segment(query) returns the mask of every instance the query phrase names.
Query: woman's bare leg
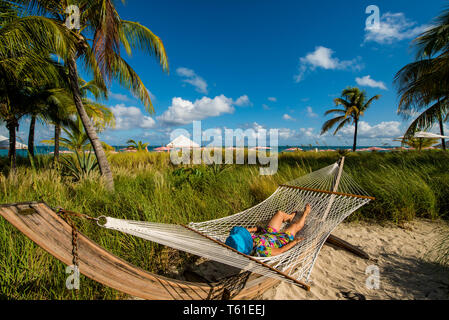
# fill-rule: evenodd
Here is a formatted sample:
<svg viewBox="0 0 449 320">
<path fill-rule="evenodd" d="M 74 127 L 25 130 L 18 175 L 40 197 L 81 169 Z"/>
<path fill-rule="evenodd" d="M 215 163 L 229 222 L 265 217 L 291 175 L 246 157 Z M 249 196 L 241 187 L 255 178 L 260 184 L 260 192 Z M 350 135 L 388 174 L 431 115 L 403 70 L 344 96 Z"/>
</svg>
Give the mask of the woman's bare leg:
<svg viewBox="0 0 449 320">
<path fill-rule="evenodd" d="M 286 222 L 290 222 L 294 219 L 295 215 L 296 214 L 292 214 L 290 215 L 282 211 L 278 211 L 272 219 L 268 225 L 268 227 L 270 227 L 277 230 L 278 232 L 282 227 L 282 225 Z"/>
<path fill-rule="evenodd" d="M 307 218 L 311 211 L 311 209 L 312 209 L 310 204 L 307 204 L 303 215 L 300 220 L 290 226 L 290 227 L 285 231 L 290 233 L 295 236 L 296 236 L 297 233 L 303 229 Z"/>
</svg>

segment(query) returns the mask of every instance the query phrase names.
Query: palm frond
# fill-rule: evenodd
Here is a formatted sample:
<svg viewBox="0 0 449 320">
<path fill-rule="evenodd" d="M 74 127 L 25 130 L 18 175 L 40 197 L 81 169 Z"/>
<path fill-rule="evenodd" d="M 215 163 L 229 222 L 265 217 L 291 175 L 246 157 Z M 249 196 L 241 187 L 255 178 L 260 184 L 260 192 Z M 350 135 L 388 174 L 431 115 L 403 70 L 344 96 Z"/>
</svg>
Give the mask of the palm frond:
<svg viewBox="0 0 449 320">
<path fill-rule="evenodd" d="M 83 54 L 80 57 L 83 63 L 85 71 L 88 71 L 93 78 L 92 80 L 99 89 L 103 92 L 107 92 L 108 89 L 106 84 L 102 73 L 96 59 L 94 52 L 89 44 L 86 42 Z"/>
<path fill-rule="evenodd" d="M 120 55 L 120 18 L 111 0 L 99 0 L 91 2 L 90 6 L 86 11 L 86 18 L 94 34 L 94 36 L 92 48 L 99 67 L 104 79 L 110 82 L 113 76 L 113 67 L 116 55 Z"/>
<path fill-rule="evenodd" d="M 335 113 L 338 114 L 346 114 L 346 110 L 338 109 L 332 109 L 330 110 L 329 110 L 325 112 L 325 116 Z"/>
<path fill-rule="evenodd" d="M 347 119 L 345 116 L 341 116 L 329 120 L 325 122 L 324 126 L 323 124 L 321 135 L 325 134 L 327 132 L 331 129 L 338 123 Z"/>
<path fill-rule="evenodd" d="M 37 52 L 50 52 L 55 54 L 64 59 L 68 57 L 75 51 L 76 45 L 76 37 L 64 26 L 49 18 L 37 16 L 27 16 L 22 18 L 16 19 L 2 26 L 0 30 L 0 37 L 2 45 L 0 51 L 26 50 L 31 48 Z"/>
<path fill-rule="evenodd" d="M 136 97 L 140 99 L 150 113 L 154 113 L 154 109 L 149 92 L 136 72 L 132 68 L 123 58 L 116 54 L 112 68 L 112 73 L 115 79 L 117 79 L 120 84 L 130 90 Z"/>
<path fill-rule="evenodd" d="M 419 37 L 414 40 L 414 43 L 417 48 L 417 59 L 424 57 L 430 57 L 440 52 L 447 52 L 449 49 L 449 5 L 443 11 L 441 15 L 435 19 L 433 26 L 429 29 L 423 32 Z"/>
<path fill-rule="evenodd" d="M 406 138 L 410 138 L 414 136 L 417 131 L 425 131 L 431 128 L 436 123 L 438 123 L 442 115 L 442 114 L 447 115 L 449 114 L 449 100 L 447 98 L 439 102 L 438 102 L 426 110 L 417 117 L 409 126 L 405 135 Z"/>
<path fill-rule="evenodd" d="M 338 135 L 336 134 L 347 125 L 351 123 L 350 122 L 353 120 L 350 118 L 346 118 L 346 119 L 340 122 L 340 123 L 334 132 L 334 135 Z"/>
<path fill-rule="evenodd" d="M 155 56 L 159 59 L 159 62 L 163 69 L 165 71 L 169 72 L 169 67 L 168 60 L 165 48 L 161 39 L 154 34 L 151 30 L 144 26 L 136 22 L 121 20 L 120 36 L 122 43 L 130 56 L 132 52 L 131 49 L 135 48 Z"/>
</svg>

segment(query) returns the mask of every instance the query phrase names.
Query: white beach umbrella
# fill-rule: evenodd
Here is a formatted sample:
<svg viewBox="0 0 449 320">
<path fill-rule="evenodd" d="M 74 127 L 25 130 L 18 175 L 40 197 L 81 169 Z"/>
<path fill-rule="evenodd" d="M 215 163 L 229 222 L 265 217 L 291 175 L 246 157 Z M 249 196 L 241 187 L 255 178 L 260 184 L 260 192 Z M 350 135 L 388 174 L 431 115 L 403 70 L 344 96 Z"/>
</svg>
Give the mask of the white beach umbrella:
<svg viewBox="0 0 449 320">
<path fill-rule="evenodd" d="M 182 135 L 181 135 L 167 145 L 167 147 L 172 148 L 197 148 L 201 147 L 199 145 L 188 138 Z"/>
<path fill-rule="evenodd" d="M 3 136 L 0 136 L 0 150 L 8 150 L 9 148 L 9 139 Z M 28 148 L 26 145 L 18 142 L 16 142 L 16 149 L 21 150 L 27 150 Z"/>
<path fill-rule="evenodd" d="M 447 136 L 438 135 L 433 133 L 421 131 L 422 132 L 418 132 L 415 136 L 415 138 L 419 138 L 434 139 L 449 139 L 449 137 Z"/>
</svg>

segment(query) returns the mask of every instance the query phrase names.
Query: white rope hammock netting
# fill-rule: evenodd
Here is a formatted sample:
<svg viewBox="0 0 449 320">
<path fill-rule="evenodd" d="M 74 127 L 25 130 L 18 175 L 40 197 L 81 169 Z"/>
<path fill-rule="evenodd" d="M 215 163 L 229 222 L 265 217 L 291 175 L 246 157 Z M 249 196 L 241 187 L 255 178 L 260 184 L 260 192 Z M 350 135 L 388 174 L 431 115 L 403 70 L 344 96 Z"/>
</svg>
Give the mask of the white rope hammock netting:
<svg viewBox="0 0 449 320">
<path fill-rule="evenodd" d="M 228 265 L 247 271 L 293 283 L 292 279 L 304 282 L 309 282 L 311 273 L 320 250 L 334 229 L 350 215 L 373 199 L 347 174 L 341 170 L 337 163 L 302 177 L 278 188 L 272 196 L 260 204 L 241 213 L 221 219 L 200 223 L 191 223 L 187 228 L 183 226 L 105 218 L 107 222 L 101 227 L 122 232 Z M 250 257 L 237 253 L 223 245 L 234 226 L 241 226 L 247 228 L 251 228 L 259 226 L 266 227 L 271 218 L 280 210 L 288 213 L 300 211 L 296 218 L 300 218 L 304 209 L 307 204 L 311 204 L 312 210 L 306 221 L 305 227 L 295 237 L 305 239 L 289 251 L 277 256 L 265 258 Z M 209 238 L 222 242 L 218 243 Z"/>
</svg>

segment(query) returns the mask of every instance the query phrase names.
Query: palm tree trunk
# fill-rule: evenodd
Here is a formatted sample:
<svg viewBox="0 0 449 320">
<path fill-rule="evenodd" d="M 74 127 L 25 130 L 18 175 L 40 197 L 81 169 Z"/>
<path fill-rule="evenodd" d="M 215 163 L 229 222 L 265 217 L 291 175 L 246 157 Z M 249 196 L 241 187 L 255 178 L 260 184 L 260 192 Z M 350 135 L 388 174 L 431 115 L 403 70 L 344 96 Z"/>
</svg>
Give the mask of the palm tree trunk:
<svg viewBox="0 0 449 320">
<path fill-rule="evenodd" d="M 438 115 L 440 130 L 441 136 L 444 136 L 444 125 L 442 115 L 440 110 L 439 117 Z M 445 152 L 446 150 L 446 142 L 444 138 L 442 138 L 442 148 Z"/>
<path fill-rule="evenodd" d="M 59 124 L 55 124 L 55 143 L 54 156 L 54 160 L 55 164 L 59 162 L 60 148 L 60 143 L 61 129 L 61 125 Z"/>
<path fill-rule="evenodd" d="M 16 170 L 16 130 L 18 126 L 18 121 L 14 118 L 7 121 L 7 127 L 9 131 L 9 152 L 8 156 L 12 171 L 15 172 Z"/>
<path fill-rule="evenodd" d="M 354 139 L 353 152 L 356 152 L 357 150 L 357 143 L 358 127 L 358 120 L 355 120 L 355 128 Z"/>
<path fill-rule="evenodd" d="M 32 115 L 31 120 L 29 133 L 28 142 L 28 150 L 32 158 L 33 156 L 33 159 L 35 155 L 34 150 L 34 146 L 35 128 L 37 116 L 36 115 Z"/>
<path fill-rule="evenodd" d="M 114 182 L 111 170 L 104 150 L 99 139 L 95 129 L 92 123 L 85 110 L 83 103 L 78 81 L 78 74 L 76 62 L 76 58 L 74 56 L 67 60 L 67 64 L 69 69 L 69 78 L 70 84 L 73 94 L 75 104 L 86 133 L 88 136 L 97 158 L 100 170 L 106 181 L 106 186 L 110 191 L 114 190 Z"/>
</svg>

